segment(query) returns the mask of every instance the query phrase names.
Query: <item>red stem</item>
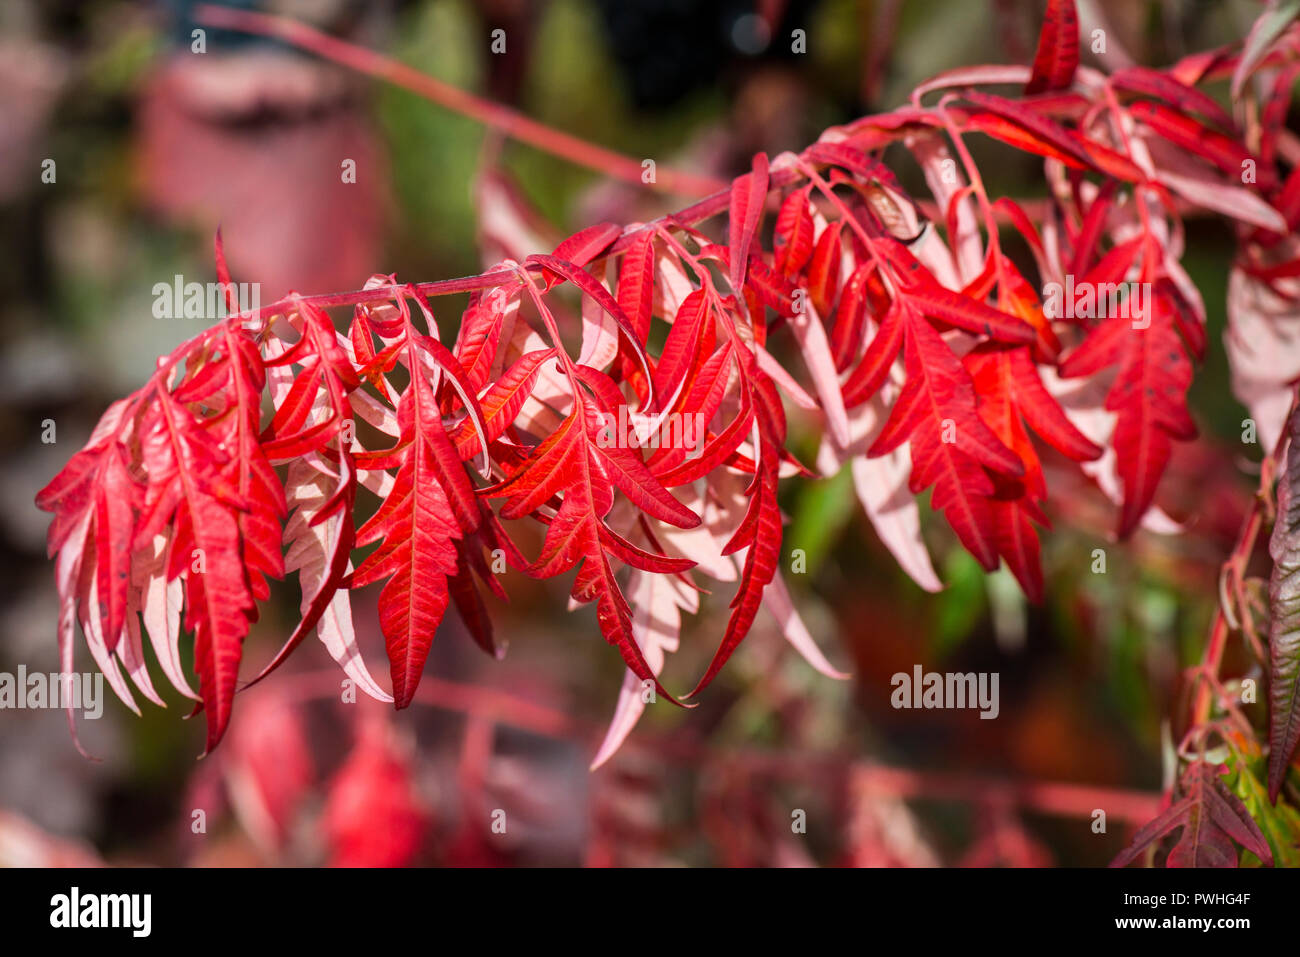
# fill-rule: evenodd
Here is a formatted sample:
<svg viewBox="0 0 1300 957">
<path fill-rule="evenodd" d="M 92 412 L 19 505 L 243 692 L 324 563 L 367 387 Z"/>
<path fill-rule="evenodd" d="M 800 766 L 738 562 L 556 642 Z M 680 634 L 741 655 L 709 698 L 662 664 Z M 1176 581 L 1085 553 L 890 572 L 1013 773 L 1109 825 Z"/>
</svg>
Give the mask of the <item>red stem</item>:
<svg viewBox="0 0 1300 957">
<path fill-rule="evenodd" d="M 1253 552 L 1264 521 L 1264 511 L 1271 500 L 1273 482 L 1282 463 L 1288 440 L 1285 432 L 1279 439 L 1276 446 L 1262 463 L 1258 490 L 1251 509 L 1243 523 L 1233 550 L 1221 568 L 1220 575 L 1235 575 L 1239 579 L 1244 572 Z M 1210 716 L 1214 691 L 1227 642 L 1232 631 L 1223 608 L 1221 596 L 1211 627 L 1210 636 L 1198 670 L 1198 682 L 1191 718 L 1190 730 L 1206 723 Z M 1292 406 L 1285 420 L 1289 423 L 1296 408 L 1297 397 L 1293 396 Z M 1250 614 L 1249 609 L 1242 609 L 1242 614 Z"/>
<path fill-rule="evenodd" d="M 683 196 L 704 196 L 726 186 L 718 180 L 658 166 L 653 182 L 644 182 L 642 162 L 550 127 L 508 107 L 477 96 L 365 48 L 348 43 L 292 19 L 209 4 L 198 4 L 194 9 L 195 22 L 211 27 L 274 38 L 356 71 L 397 85 L 459 114 L 469 117 L 507 136 L 575 164 L 632 183 Z"/>
</svg>

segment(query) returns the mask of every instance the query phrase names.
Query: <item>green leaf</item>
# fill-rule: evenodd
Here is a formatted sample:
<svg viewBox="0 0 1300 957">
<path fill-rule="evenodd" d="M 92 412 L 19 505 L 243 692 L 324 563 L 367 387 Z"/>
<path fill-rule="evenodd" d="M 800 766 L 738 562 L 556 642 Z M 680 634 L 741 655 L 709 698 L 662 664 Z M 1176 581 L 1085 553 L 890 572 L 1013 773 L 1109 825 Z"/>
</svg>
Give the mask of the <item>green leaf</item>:
<svg viewBox="0 0 1300 957">
<path fill-rule="evenodd" d="M 1235 773 L 1230 787 L 1241 800 L 1261 830 L 1273 853 L 1276 867 L 1300 867 L 1300 812 L 1285 801 L 1275 805 L 1270 801 L 1262 779 L 1264 761 L 1239 758 L 1233 764 Z M 1246 851 L 1243 860 L 1244 866 L 1261 866 L 1262 862 L 1251 851 Z"/>
</svg>

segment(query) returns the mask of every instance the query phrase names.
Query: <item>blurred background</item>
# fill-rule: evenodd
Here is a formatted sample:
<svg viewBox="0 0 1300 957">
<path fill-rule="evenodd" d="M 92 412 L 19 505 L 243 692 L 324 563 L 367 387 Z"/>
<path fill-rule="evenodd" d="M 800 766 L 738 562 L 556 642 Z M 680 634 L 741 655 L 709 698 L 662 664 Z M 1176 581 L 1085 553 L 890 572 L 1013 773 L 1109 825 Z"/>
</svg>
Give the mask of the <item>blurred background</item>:
<svg viewBox="0 0 1300 957">
<path fill-rule="evenodd" d="M 1198 660 L 1224 560 L 1257 480 L 1219 342 L 1231 235 L 1219 222 L 1190 221 L 1186 267 L 1206 298 L 1212 348 L 1192 395 L 1203 439 L 1180 450 L 1159 497 L 1183 533 L 1113 543 L 1114 509 L 1076 473 L 1053 467 L 1054 530 L 1043 535 L 1048 601 L 1028 608 L 1009 574 L 985 575 L 925 507 L 926 534 L 947 590 L 927 596 L 900 572 L 858 509 L 849 476 L 783 485 L 788 549 L 805 549 L 809 573 L 791 577 L 796 603 L 828 658 L 854 677 L 838 683 L 813 673 L 765 617 L 695 711 L 651 706 L 618 756 L 589 773 L 624 672 L 596 629 L 592 607 L 568 613 L 564 588 L 509 575 L 510 604 L 491 608 L 510 655 L 490 662 L 451 613 L 438 634 L 416 705 L 398 715 L 372 702 L 338 703 L 339 671 L 317 642 L 306 643 L 276 676 L 239 697 L 226 742 L 202 761 L 202 727 L 176 695 L 136 716 L 109 694 L 102 719 L 79 725 L 93 763 L 77 754 L 60 711 L 0 711 L 0 864 L 185 864 L 1104 865 L 1156 810 L 1185 668 Z M 356 289 L 375 271 L 415 282 L 470 274 L 524 243 L 539 252 L 591 222 L 645 220 L 689 201 L 619 183 L 497 136 L 440 106 L 265 40 L 209 30 L 197 56 L 189 2 L 9 0 L 0 13 L 0 671 L 56 671 L 56 595 L 34 495 L 80 446 L 106 405 L 143 382 L 156 357 L 198 332 L 203 320 L 153 318 L 154 283 L 213 279 L 212 236 L 220 223 L 234 280 L 261 283 L 264 304 L 286 293 Z M 600 145 L 723 180 L 746 170 L 753 152 L 803 148 L 826 126 L 900 104 L 919 80 L 960 64 L 1030 61 L 1042 15 L 1037 0 L 558 0 L 250 1 L 242 5 L 296 18 Z M 1137 62 L 1154 66 L 1242 37 L 1260 6 L 1245 0 L 1081 3 Z M 918 664 L 927 670 L 1000 672 L 1001 714 L 991 722 L 970 711 L 893 711 L 889 676 Z M 714 596 L 685 628 L 664 677 L 676 689 L 702 673 L 726 619 L 726 596 Z M 1023 199 L 1043 194 L 1041 163 L 972 138 L 990 191 Z M 295 623 L 296 588 L 280 586 L 245 645 L 245 675 L 261 669 Z M 387 681 L 373 595 L 354 600 L 358 636 L 374 674 Z M 454 335 L 461 302 L 435 303 L 445 338 Z M 816 436 L 795 432 L 793 450 L 811 462 Z M 918 170 L 899 164 L 904 185 L 925 196 Z M 356 183 L 340 183 L 340 157 L 356 160 Z M 793 29 L 806 30 L 806 53 L 791 52 Z M 506 53 L 490 53 L 496 29 L 505 30 Z M 1106 573 L 1093 573 L 1095 548 L 1105 549 Z M 56 422 L 56 442 L 41 441 L 45 420 Z"/>
</svg>

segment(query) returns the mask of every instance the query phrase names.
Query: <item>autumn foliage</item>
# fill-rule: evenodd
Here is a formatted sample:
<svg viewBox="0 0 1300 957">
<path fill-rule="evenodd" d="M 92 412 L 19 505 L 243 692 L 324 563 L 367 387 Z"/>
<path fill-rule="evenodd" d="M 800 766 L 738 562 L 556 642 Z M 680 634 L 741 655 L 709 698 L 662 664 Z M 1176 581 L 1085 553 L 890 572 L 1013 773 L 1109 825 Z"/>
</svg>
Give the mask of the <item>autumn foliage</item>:
<svg viewBox="0 0 1300 957">
<path fill-rule="evenodd" d="M 134 709 L 134 692 L 161 704 L 144 663 L 146 639 L 171 684 L 204 711 L 209 751 L 223 738 L 239 688 L 243 642 L 274 580 L 297 572 L 302 621 L 258 679 L 272 671 L 313 632 L 359 688 L 402 709 L 411 702 L 437 629 L 452 605 L 484 652 L 502 654 L 489 607 L 505 597 L 500 570 L 566 580 L 574 603 L 595 605 L 600 633 L 626 663 L 633 689 L 645 681 L 675 703 L 703 694 L 766 606 L 817 669 L 834 674 L 799 620 L 782 577 L 780 483 L 850 470 L 858 496 L 881 541 L 922 589 L 942 588 L 921 535 L 922 494 L 986 571 L 1006 565 L 1032 601 L 1044 593 L 1039 547 L 1052 499 L 1044 459 L 1084 472 L 1113 502 L 1121 539 L 1160 515 L 1152 508 L 1175 445 L 1196 438 L 1186 394 L 1207 347 L 1204 303 L 1182 266 L 1184 215 L 1193 210 L 1223 216 L 1238 235 L 1237 281 L 1280 290 L 1299 272 L 1300 163 L 1280 124 L 1300 61 L 1300 33 L 1287 29 L 1242 52 L 1240 45 L 1188 57 L 1161 71 L 1135 66 L 1108 75 L 1081 65 L 1074 3 L 1051 1 L 1033 65 L 957 68 L 920 86 L 906 106 L 828 130 L 801 154 L 759 155 L 729 189 L 648 223 L 591 225 L 546 254 L 501 262 L 477 277 L 413 284 L 382 274 L 348 295 L 300 295 L 224 320 L 162 359 L 144 387 L 108 408 L 88 444 L 41 493 L 62 606 L 58 638 L 69 671 L 77 626 L 113 689 Z M 1183 778 L 1187 793 L 1153 828 L 1166 833 L 1189 801 L 1223 831 L 1189 862 L 1234 856 L 1232 840 L 1268 854 L 1206 763 L 1193 762 Z M 734 596 L 711 662 L 685 695 L 661 674 L 683 618 L 713 591 Z M 1032 208 L 987 192 L 966 145 L 978 137 L 1042 158 L 1048 197 Z M 391 678 L 385 687 L 362 662 L 352 629 L 351 591 L 375 583 Z M 821 424 L 816 461 L 799 461 L 787 446 L 787 413 Z M 1121 311 L 1049 297 L 1047 289 L 1129 289 Z M 687 417 L 704 424 L 694 445 L 637 441 Z M 1228 111 L 1201 88 L 1236 74 L 1234 89 L 1265 76 Z M 603 761 L 640 714 L 637 694 L 624 694 Z M 884 158 L 919 167 L 931 195 L 911 196 Z M 535 556 L 515 546 L 515 523 L 539 523 L 545 539 Z M 442 294 L 471 294 L 459 323 L 433 305 Z M 180 664 L 191 634 L 196 687 Z M 230 283 L 217 237 L 216 275 Z"/>
</svg>

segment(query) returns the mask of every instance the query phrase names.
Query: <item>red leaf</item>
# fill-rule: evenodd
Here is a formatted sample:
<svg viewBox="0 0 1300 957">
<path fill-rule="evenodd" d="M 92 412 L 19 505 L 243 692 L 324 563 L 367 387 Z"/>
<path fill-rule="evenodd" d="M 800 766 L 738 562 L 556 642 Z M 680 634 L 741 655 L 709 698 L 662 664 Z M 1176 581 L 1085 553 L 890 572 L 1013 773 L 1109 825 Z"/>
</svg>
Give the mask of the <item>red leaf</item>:
<svg viewBox="0 0 1300 957">
<path fill-rule="evenodd" d="M 1162 104 L 1150 101 L 1137 101 L 1129 105 L 1129 112 L 1148 126 L 1160 136 L 1177 146 L 1211 163 L 1239 181 L 1246 161 L 1255 159 L 1249 151 L 1235 139 L 1210 129 L 1193 118 Z M 1258 165 L 1258 174 L 1261 187 L 1271 188 L 1273 171 L 1270 165 Z"/>
<path fill-rule="evenodd" d="M 1032 75 L 1024 90 L 1027 95 L 1068 88 L 1072 81 L 1079 59 L 1078 17 L 1074 0 L 1048 0 L 1045 18 L 1032 68 Z"/>
<path fill-rule="evenodd" d="M 716 340 L 714 312 L 705 291 L 701 289 L 689 294 L 678 309 L 666 339 L 654 372 L 655 390 L 665 404 L 687 388 L 700 367 L 703 357 L 711 353 Z"/>
<path fill-rule="evenodd" d="M 218 281 L 221 286 L 226 307 L 231 315 L 239 312 L 239 306 L 225 256 L 221 230 L 218 226 L 214 239 L 214 251 L 215 265 Z"/>
<path fill-rule="evenodd" d="M 655 254 L 652 232 L 648 230 L 638 235 L 624 255 L 620 268 L 616 293 L 618 303 L 630 320 L 638 342 L 645 343 L 649 337 L 654 302 Z M 627 349 L 621 360 L 622 375 L 631 383 L 644 405 L 649 395 L 647 381 L 632 351 Z"/>
<path fill-rule="evenodd" d="M 506 519 L 523 518 L 559 496 L 560 506 L 549 522 L 541 553 L 529 572 L 546 579 L 578 568 L 571 594 L 579 602 L 597 601 L 598 623 L 607 641 L 618 649 L 630 669 L 642 680 L 652 680 L 661 695 L 673 701 L 646 663 L 631 631 L 630 611 L 616 581 L 606 553 L 616 549 L 624 562 L 653 571 L 653 564 L 622 548 L 603 520 L 613 506 L 613 489 L 621 490 L 638 509 L 655 518 L 686 529 L 698 525 L 701 519 L 671 496 L 646 467 L 638 452 L 608 440 L 606 416 L 614 413 L 579 391 L 574 397 L 574 411 L 533 452 L 524 464 L 495 492 L 508 498 L 500 513 Z M 584 370 L 589 378 L 613 390 L 613 383 L 595 370 Z"/>
<path fill-rule="evenodd" d="M 287 511 L 282 485 L 270 462 L 270 453 L 258 439 L 265 374 L 257 347 L 249 336 L 235 334 L 228 325 L 225 336 L 230 370 L 227 445 L 236 449 L 238 494 L 248 507 L 238 516 L 243 555 L 254 600 L 263 601 L 271 594 L 265 577 L 283 578 L 284 568 L 281 547 L 281 522 Z"/>
<path fill-rule="evenodd" d="M 131 549 L 135 528 L 135 516 L 143 497 L 141 488 L 131 477 L 123 460 L 121 448 L 115 444 L 105 449 L 94 492 L 95 501 L 92 526 L 95 538 L 98 609 L 93 610 L 100 618 L 108 650 L 112 652 L 121 637 L 127 614 L 127 596 L 130 583 Z"/>
<path fill-rule="evenodd" d="M 500 340 L 502 321 L 507 310 L 512 304 L 511 300 L 517 284 L 506 287 L 497 287 L 472 298 L 463 316 L 455 351 L 470 387 L 477 392 L 488 382 Z"/>
<path fill-rule="evenodd" d="M 857 267 L 846 282 L 839 302 L 835 311 L 830 340 L 831 351 L 837 371 L 844 372 L 854 360 L 862 342 L 868 303 L 874 290 L 879 290 L 879 295 L 883 297 L 883 288 L 879 282 L 874 261 L 869 261 Z"/>
<path fill-rule="evenodd" d="M 710 684 L 749 632 L 761 604 L 763 591 L 775 576 L 782 540 L 781 516 L 777 498 L 780 435 L 778 429 L 764 403 L 756 403 L 758 411 L 760 449 L 754 477 L 746 493 L 749 499 L 744 518 L 725 547 L 723 554 L 731 554 L 744 548 L 746 552 L 739 588 L 731 603 L 732 612 L 722 639 L 704 675 L 687 697 L 694 697 Z"/>
<path fill-rule="evenodd" d="M 729 248 L 731 252 L 730 279 L 732 289 L 738 296 L 743 288 L 750 246 L 761 222 L 768 191 L 768 160 L 766 154 L 761 152 L 754 155 L 751 172 L 736 179 L 733 184 L 730 199 L 729 232 Z"/>
<path fill-rule="evenodd" d="M 936 284 L 915 292 L 912 297 L 916 307 L 926 316 L 943 321 L 950 326 L 986 336 L 997 341 L 1009 343 L 1028 343 L 1035 339 L 1034 329 L 1020 319 L 989 306 L 982 302 L 944 288 Z"/>
<path fill-rule="evenodd" d="M 1124 538 L 1137 527 L 1155 496 L 1156 489 L 1170 458 L 1173 439 L 1190 440 L 1198 432 L 1187 411 L 1186 394 L 1192 380 L 1192 366 L 1176 326 L 1175 307 L 1162 283 L 1154 283 L 1145 317 L 1114 316 L 1103 320 L 1061 364 L 1060 374 L 1064 379 L 1088 375 L 1113 365 L 1119 369 L 1104 406 L 1118 415 L 1111 442 L 1117 454 L 1117 468 L 1125 490 L 1118 533 Z"/>
<path fill-rule="evenodd" d="M 968 373 L 942 338 L 905 299 L 900 297 L 883 319 L 877 338 L 885 344 L 882 354 L 902 339 L 907 379 L 889 418 L 867 454 L 884 455 L 909 441 L 913 464 L 909 487 L 914 494 L 934 484 L 931 506 L 942 511 L 964 545 L 989 571 L 997 566 L 998 551 L 993 538 L 989 499 L 995 487 L 985 468 L 1014 479 L 1024 475 L 1024 466 L 979 417 L 975 392 Z M 871 361 L 874 342 L 863 362 Z"/>
<path fill-rule="evenodd" d="M 588 227 L 572 235 L 557 245 L 552 255 L 561 260 L 572 263 L 576 266 L 583 267 L 605 251 L 622 233 L 622 228 L 616 224 L 607 222 Z"/>
<path fill-rule="evenodd" d="M 1111 867 L 1125 867 L 1149 847 L 1179 828 L 1182 834 L 1166 859 L 1166 867 L 1187 867 L 1236 868 L 1239 862 L 1238 845 L 1250 851 L 1268 866 L 1273 866 L 1273 857 L 1266 839 L 1240 800 L 1228 789 L 1221 776 L 1227 772 L 1227 766 L 1195 761 L 1183 772 L 1180 784 L 1182 796 L 1155 819 L 1138 830 L 1131 845 L 1112 860 Z"/>
<path fill-rule="evenodd" d="M 412 380 L 398 404 L 398 420 L 403 448 L 393 490 L 377 511 L 357 533 L 357 546 L 381 542 L 356 571 L 349 582 L 352 589 L 387 578 L 379 598 L 379 615 L 390 663 L 395 707 L 408 707 L 419 682 L 435 631 L 443 618 L 449 597 L 447 577 L 457 573 L 458 559 L 453 542 L 479 526 L 479 511 L 474 490 L 459 456 L 445 433 L 431 384 L 414 344 L 408 363 Z"/>
<path fill-rule="evenodd" d="M 806 287 L 808 296 L 820 317 L 830 316 L 838 290 L 841 255 L 840 239 L 843 221 L 835 221 L 827 226 L 818 240 L 813 255 L 806 272 Z"/>
<path fill-rule="evenodd" d="M 967 124 L 1014 146 L 1045 156 L 1059 159 L 1075 168 L 1090 169 L 1096 165 L 1084 147 L 1063 127 L 1048 119 L 1033 112 L 1028 105 L 993 95 L 967 90 L 962 97 L 990 112 L 967 116 Z"/>
<path fill-rule="evenodd" d="M 1077 460 L 1096 459 L 1102 452 L 1073 426 L 1043 384 L 1027 348 L 1004 349 L 985 344 L 968 354 L 963 360 L 979 398 L 979 415 L 1001 442 L 1014 452 L 1025 467 L 1025 475 L 1016 481 L 993 475 L 996 492 L 990 510 L 996 548 L 1032 602 L 1042 601 L 1042 575 L 1039 563 L 1039 544 L 1031 520 L 1044 521 L 1038 505 L 1048 497 L 1039 457 L 1024 428 L 1027 424 L 1063 454 Z"/>
<path fill-rule="evenodd" d="M 179 485 L 167 574 L 168 580 L 183 574 L 185 602 L 184 626 L 194 633 L 194 666 L 199 678 L 202 703 L 207 719 L 207 751 L 211 751 L 222 737 L 229 720 L 242 652 L 242 644 L 257 610 L 248 583 L 250 571 L 241 557 L 239 507 L 231 504 L 220 486 L 202 481 L 202 471 L 225 459 L 216 440 L 168 396 L 160 396 L 155 423 L 170 458 L 169 481 Z M 151 470 L 151 481 L 160 481 L 162 470 Z"/>
<path fill-rule="evenodd" d="M 892 170 L 866 152 L 846 143 L 840 142 L 820 141 L 811 145 L 802 155 L 808 163 L 827 164 L 834 164 L 852 172 L 865 181 L 876 181 L 899 193 L 904 193 Z"/>
<path fill-rule="evenodd" d="M 269 693 L 254 696 L 234 726 L 222 763 L 231 799 L 241 824 L 260 845 L 269 850 L 278 850 L 290 838 L 297 813 L 303 799 L 310 793 L 315 775 L 307 730 L 299 712 L 286 697 Z"/>
<path fill-rule="evenodd" d="M 322 824 L 331 850 L 329 864 L 333 867 L 401 867 L 411 864 L 421 848 L 429 821 L 416 793 L 414 776 L 408 756 L 394 746 L 391 733 L 382 725 L 363 725 L 363 729 L 347 760 L 331 781 L 325 805 Z"/>
<path fill-rule="evenodd" d="M 774 258 L 776 269 L 789 277 L 799 274 L 813 253 L 814 227 L 809 196 L 810 186 L 792 191 L 786 198 L 779 212 L 774 232 Z"/>
<path fill-rule="evenodd" d="M 1195 87 L 1184 84 L 1174 77 L 1156 70 L 1137 65 L 1121 69 L 1110 76 L 1110 83 L 1118 89 L 1163 100 L 1183 112 L 1196 112 L 1225 130 L 1235 130 L 1236 126 L 1231 117 L 1216 101 Z"/>
<path fill-rule="evenodd" d="M 530 394 L 540 372 L 542 363 L 556 355 L 556 349 L 546 349 L 528 353 L 522 356 L 489 388 L 480 401 L 487 436 L 490 442 L 502 435 L 515 419 Z M 461 459 L 468 459 L 479 453 L 481 445 L 480 438 L 471 421 L 466 419 L 451 434 Z"/>
<path fill-rule="evenodd" d="M 878 250 L 890 260 L 899 276 L 900 298 L 906 298 L 914 309 L 947 325 L 1003 342 L 1023 344 L 1032 343 L 1036 338 L 1036 331 L 1020 318 L 991 307 L 981 300 L 946 288 L 897 240 L 887 237 L 876 242 Z"/>
</svg>

